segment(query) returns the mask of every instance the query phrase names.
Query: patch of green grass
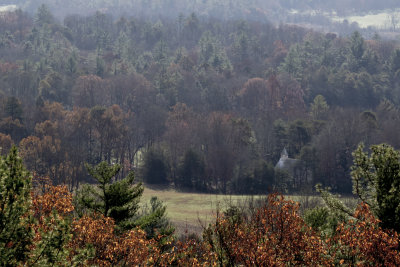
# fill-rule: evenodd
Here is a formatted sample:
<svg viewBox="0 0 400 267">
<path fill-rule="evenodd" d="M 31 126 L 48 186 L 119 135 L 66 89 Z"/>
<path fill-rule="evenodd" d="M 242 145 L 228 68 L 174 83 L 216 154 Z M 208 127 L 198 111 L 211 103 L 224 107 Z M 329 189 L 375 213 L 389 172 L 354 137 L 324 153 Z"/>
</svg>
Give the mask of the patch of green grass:
<svg viewBox="0 0 400 267">
<path fill-rule="evenodd" d="M 167 216 L 176 228 L 176 236 L 187 233 L 196 233 L 201 235 L 203 227 L 207 227 L 209 223 L 215 219 L 217 210 L 222 211 L 226 210 L 231 205 L 235 205 L 244 208 L 250 204 L 254 204 L 258 200 L 264 199 L 266 195 L 251 196 L 249 195 L 224 195 L 212 194 L 190 193 L 179 192 L 171 189 L 154 189 L 145 187 L 141 201 L 142 205 L 148 204 L 152 196 L 157 196 L 167 207 Z M 324 206 L 323 201 L 319 196 L 305 195 L 290 195 L 284 197 L 301 203 L 299 211 L 302 215 L 305 210 L 319 206 Z M 355 199 L 349 198 L 342 198 L 346 202 L 356 203 Z"/>
<path fill-rule="evenodd" d="M 146 187 L 143 194 L 141 201 L 142 204 L 149 203 L 152 196 L 157 196 L 167 207 L 167 215 L 170 220 L 176 227 L 176 232 L 178 236 L 186 232 L 190 233 L 194 232 L 200 234 L 203 226 L 206 226 L 215 218 L 217 209 L 218 210 L 224 211 L 230 204 L 237 205 L 245 203 L 251 199 L 260 199 L 265 196 L 254 196 L 225 195 L 178 192 L 170 189 L 166 190 L 159 190 L 151 189 Z"/>
</svg>

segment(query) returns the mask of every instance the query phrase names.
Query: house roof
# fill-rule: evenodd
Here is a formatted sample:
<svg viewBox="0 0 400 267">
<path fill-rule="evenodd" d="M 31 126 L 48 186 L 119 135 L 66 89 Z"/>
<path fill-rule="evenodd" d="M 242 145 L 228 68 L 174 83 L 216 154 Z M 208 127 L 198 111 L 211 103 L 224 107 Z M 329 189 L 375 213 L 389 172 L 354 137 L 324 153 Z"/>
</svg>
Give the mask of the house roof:
<svg viewBox="0 0 400 267">
<path fill-rule="evenodd" d="M 295 167 L 298 162 L 298 160 L 297 159 L 285 158 L 282 157 L 278 162 L 275 167 L 275 168 L 284 169 L 291 169 Z"/>
<path fill-rule="evenodd" d="M 287 148 L 284 148 L 281 153 L 281 157 L 277 164 L 276 164 L 275 168 L 290 170 L 292 170 L 298 162 L 298 160 L 297 159 L 293 159 L 288 157 L 288 153 L 286 149 Z"/>
<path fill-rule="evenodd" d="M 281 153 L 281 157 L 285 157 L 283 156 L 288 157 L 288 153 L 286 149 L 287 148 L 284 148 Z"/>
</svg>

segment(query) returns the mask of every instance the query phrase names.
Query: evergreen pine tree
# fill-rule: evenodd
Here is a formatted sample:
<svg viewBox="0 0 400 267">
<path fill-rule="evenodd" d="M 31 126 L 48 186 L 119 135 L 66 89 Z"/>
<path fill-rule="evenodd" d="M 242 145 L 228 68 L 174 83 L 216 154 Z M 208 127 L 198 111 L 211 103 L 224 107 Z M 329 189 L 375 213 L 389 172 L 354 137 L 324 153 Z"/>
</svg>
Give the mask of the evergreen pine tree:
<svg viewBox="0 0 400 267">
<path fill-rule="evenodd" d="M 150 209 L 145 209 L 142 215 L 136 222 L 136 224 L 146 231 L 148 238 L 155 238 L 159 235 L 164 237 L 162 241 L 167 240 L 171 235 L 175 229 L 170 223 L 166 215 L 166 207 L 161 200 L 153 196 L 150 201 Z"/>
<path fill-rule="evenodd" d="M 76 211 L 82 215 L 86 211 L 101 213 L 105 216 L 113 218 L 118 230 L 122 232 L 138 226 L 145 230 L 149 238 L 155 237 L 158 233 L 164 236 L 163 240 L 168 239 L 170 235 L 174 232 L 174 228 L 170 224 L 166 217 L 166 208 L 158 198 L 152 198 L 150 202 L 151 208 L 140 213 L 138 211 L 140 198 L 143 192 L 142 183 L 134 184 L 134 175 L 131 171 L 126 178 L 117 181 L 116 177 L 121 168 L 119 164 L 109 165 L 105 162 L 102 162 L 95 166 L 86 165 L 89 173 L 98 183 L 97 185 L 83 185 L 76 195 Z"/>
<path fill-rule="evenodd" d="M 357 149 L 353 152 L 354 162 L 351 173 L 353 182 L 353 192 L 360 200 L 369 205 L 377 217 L 381 222 L 381 226 L 386 229 L 392 229 L 398 232 L 400 231 L 400 152 L 385 144 L 371 146 L 371 155 L 364 151 L 364 145 L 360 144 Z M 334 215 L 342 220 L 349 216 L 353 216 L 354 212 L 351 208 L 347 207 L 338 197 L 331 194 L 328 189 L 322 189 L 320 185 L 317 185 L 317 191 L 319 191 L 326 204 Z"/>
<path fill-rule="evenodd" d="M 400 152 L 395 150 L 390 146 L 385 144 L 379 145 L 375 145 L 371 147 L 372 152 L 370 156 L 363 150 L 365 146 L 361 143 L 353 154 L 354 158 L 354 166 L 352 167 L 353 187 L 353 193 L 357 195 L 361 200 L 370 205 L 381 222 L 383 228 L 392 229 L 398 232 L 400 231 Z"/>
<path fill-rule="evenodd" d="M 5 105 L 5 111 L 6 115 L 12 118 L 12 120 L 17 120 L 17 118 L 20 122 L 22 121 L 22 117 L 23 111 L 21 105 L 21 104 L 18 99 L 12 96 L 10 97 L 8 97 L 6 102 Z"/>
<path fill-rule="evenodd" d="M 83 185 L 77 194 L 77 202 L 79 208 L 103 214 L 104 216 L 114 218 L 116 225 L 122 230 L 132 229 L 135 225 L 134 218 L 139 207 L 139 201 L 143 191 L 142 183 L 134 184 L 134 175 L 132 171 L 125 178 L 117 181 L 115 177 L 119 172 L 121 168 L 119 164 L 109 165 L 105 162 L 102 162 L 96 166 L 86 165 L 89 173 L 98 183 L 97 185 Z"/>
<path fill-rule="evenodd" d="M 198 191 L 206 191 L 206 185 L 204 180 L 205 172 L 205 166 L 204 162 L 200 156 L 194 151 L 190 149 L 185 154 L 183 160 L 179 166 L 178 171 L 178 178 L 176 182 L 176 186 L 185 189 L 194 189 Z"/>
<path fill-rule="evenodd" d="M 14 146 L 7 157 L 0 157 L 0 265 L 5 266 L 15 266 L 19 265 L 26 260 L 27 254 L 30 245 L 32 241 L 33 235 L 32 231 L 29 226 L 31 217 L 30 212 L 31 196 L 30 198 L 31 178 L 29 173 L 24 167 L 21 159 L 17 154 L 17 150 Z"/>
<path fill-rule="evenodd" d="M 142 166 L 143 179 L 146 183 L 151 184 L 164 184 L 168 183 L 167 176 L 167 167 L 164 156 L 159 152 L 152 150 L 150 150 L 145 154 L 144 159 L 143 168 Z"/>
</svg>

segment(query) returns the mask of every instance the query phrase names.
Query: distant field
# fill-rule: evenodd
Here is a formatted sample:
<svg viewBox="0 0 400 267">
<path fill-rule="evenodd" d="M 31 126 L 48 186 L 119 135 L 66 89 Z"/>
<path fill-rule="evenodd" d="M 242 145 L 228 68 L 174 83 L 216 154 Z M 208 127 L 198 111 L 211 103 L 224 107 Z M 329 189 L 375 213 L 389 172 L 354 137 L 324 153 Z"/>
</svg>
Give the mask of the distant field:
<svg viewBox="0 0 400 267">
<path fill-rule="evenodd" d="M 4 12 L 16 10 L 18 8 L 17 5 L 3 5 L 1 6 L 0 7 L 0 12 Z"/>
<path fill-rule="evenodd" d="M 256 199 L 262 198 L 264 196 L 234 196 L 210 194 L 186 193 L 178 192 L 174 190 L 158 190 L 147 188 L 145 188 L 141 203 L 148 203 L 152 196 L 156 196 L 161 200 L 162 200 L 167 207 L 167 213 L 169 218 L 176 228 L 177 234 L 183 234 L 186 230 L 189 234 L 193 232 L 202 233 L 202 225 L 206 226 L 215 216 L 216 209 L 224 210 L 230 203 L 237 204 L 243 203 L 251 198 Z"/>
<path fill-rule="evenodd" d="M 398 22 L 400 18 L 400 9 L 395 9 L 397 10 L 387 10 L 376 13 L 367 14 L 363 15 L 357 15 L 345 17 L 333 16 L 330 18 L 334 21 L 339 21 L 341 22 L 346 19 L 350 22 L 348 23 L 357 22 L 361 28 L 366 28 L 370 26 L 376 27 L 379 29 L 388 29 L 392 27 L 390 20 L 390 16 L 395 16 L 397 23 L 396 27 L 399 27 Z"/>
<path fill-rule="evenodd" d="M 223 211 L 228 207 L 230 203 L 241 206 L 244 204 L 254 200 L 265 198 L 265 195 L 261 196 L 235 195 L 230 196 L 228 195 L 204 194 L 192 193 L 183 193 L 170 189 L 166 190 L 145 188 L 141 203 L 148 203 L 152 196 L 157 196 L 167 207 L 167 213 L 168 217 L 175 226 L 177 236 L 186 232 L 190 233 L 194 232 L 197 233 L 202 233 L 202 226 L 206 226 L 215 218 L 216 210 L 218 209 Z M 299 202 L 306 206 L 319 205 L 323 203 L 319 197 L 311 196 L 289 196 L 289 198 Z"/>
</svg>

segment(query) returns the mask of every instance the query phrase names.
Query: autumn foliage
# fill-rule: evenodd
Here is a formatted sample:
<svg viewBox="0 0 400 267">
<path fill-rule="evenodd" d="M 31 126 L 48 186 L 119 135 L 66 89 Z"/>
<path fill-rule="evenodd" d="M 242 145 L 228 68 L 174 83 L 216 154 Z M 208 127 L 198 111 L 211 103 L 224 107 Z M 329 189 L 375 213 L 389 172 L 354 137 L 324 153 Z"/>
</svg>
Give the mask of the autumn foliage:
<svg viewBox="0 0 400 267">
<path fill-rule="evenodd" d="M 93 247 L 95 251 L 94 257 L 87 262 L 89 265 L 104 266 L 114 266 L 119 265 L 132 266 L 144 263 L 150 264 L 154 263 L 154 258 L 157 259 L 159 254 L 156 241 L 152 239 L 148 240 L 144 231 L 139 229 L 129 231 L 121 236 L 116 235 L 114 221 L 110 218 L 106 218 L 100 214 L 96 216 L 84 216 L 78 220 L 74 221 L 73 226 L 73 238 L 70 244 L 73 248 L 83 248 L 89 245 Z"/>
<path fill-rule="evenodd" d="M 26 264 L 33 266 L 51 264 L 64 266 L 70 264 L 83 266 L 128 266 L 147 265 L 170 266 L 281 266 L 292 265 L 315 266 L 330 266 L 341 264 L 352 266 L 398 266 L 400 262 L 399 236 L 396 232 L 382 229 L 367 205 L 361 202 L 353 218 L 339 224 L 335 233 L 328 237 L 309 227 L 299 214 L 299 204 L 274 194 L 268 196 L 263 205 L 247 215 L 234 211 L 218 214 L 214 222 L 204 229 L 203 238 L 186 238 L 179 240 L 169 239 L 161 244 L 161 236 L 148 239 L 144 231 L 138 228 L 121 233 L 116 231 L 116 226 L 113 220 L 100 214 L 87 214 L 79 218 L 74 214 L 73 197 L 66 186 L 54 186 L 46 184 L 36 187 L 31 194 L 32 199 L 31 212 L 34 219 L 31 224 L 34 234 Z"/>
<path fill-rule="evenodd" d="M 74 209 L 72 202 L 72 195 L 66 186 L 53 186 L 46 184 L 44 187 L 45 192 L 41 193 L 32 193 L 33 197 L 32 196 L 33 202 L 32 208 L 36 217 L 42 222 L 45 216 L 49 216 L 53 211 L 57 212 L 59 216 L 65 216 L 71 213 Z"/>
<path fill-rule="evenodd" d="M 328 252 L 328 248 L 327 244 L 323 242 L 317 233 L 313 232 L 305 223 L 298 213 L 299 204 L 292 201 L 284 200 L 282 196 L 270 195 L 267 200 L 264 206 L 260 208 L 252 215 L 248 218 L 233 217 L 229 218 L 224 217 L 217 218 L 213 232 L 209 231 L 208 240 L 219 253 L 219 261 L 224 265 L 267 266 L 282 266 L 287 264 L 300 265 L 330 265 L 333 261 L 327 256 Z"/>
<path fill-rule="evenodd" d="M 87 256 L 83 265 L 109 266 L 124 265 L 132 266 L 144 263 L 152 264 L 153 258 L 157 259 L 159 254 L 156 240 L 151 239 L 147 239 L 144 230 L 136 229 L 127 232 L 121 235 L 117 235 L 115 231 L 115 223 L 111 218 L 107 218 L 100 214 L 86 215 L 80 218 L 75 218 L 72 213 L 74 209 L 72 202 L 72 195 L 68 190 L 66 186 L 52 186 L 47 184 L 43 186 L 43 192 L 32 193 L 32 211 L 36 220 L 32 227 L 35 233 L 34 240 L 34 244 L 31 248 L 30 264 L 35 264 L 42 261 L 61 264 L 61 261 L 54 261 L 46 257 L 55 257 L 52 254 L 60 255 L 60 251 L 65 254 L 63 261 L 69 261 L 73 262 L 77 255 L 81 254 L 86 250 Z M 52 236 L 49 240 L 49 234 Z M 56 236 L 61 234 L 64 236 Z M 68 220 L 67 224 L 64 223 Z"/>
<path fill-rule="evenodd" d="M 368 266 L 400 266 L 400 253 L 399 236 L 397 232 L 393 231 L 385 231 L 379 227 L 379 220 L 374 217 L 368 205 L 361 203 L 358 207 L 354 215 L 355 219 L 349 221 L 349 222 L 340 224 L 337 229 L 337 233 L 331 241 L 331 243 L 337 245 L 336 253 L 340 259 L 341 264 L 345 263 L 349 265 Z"/>
</svg>

